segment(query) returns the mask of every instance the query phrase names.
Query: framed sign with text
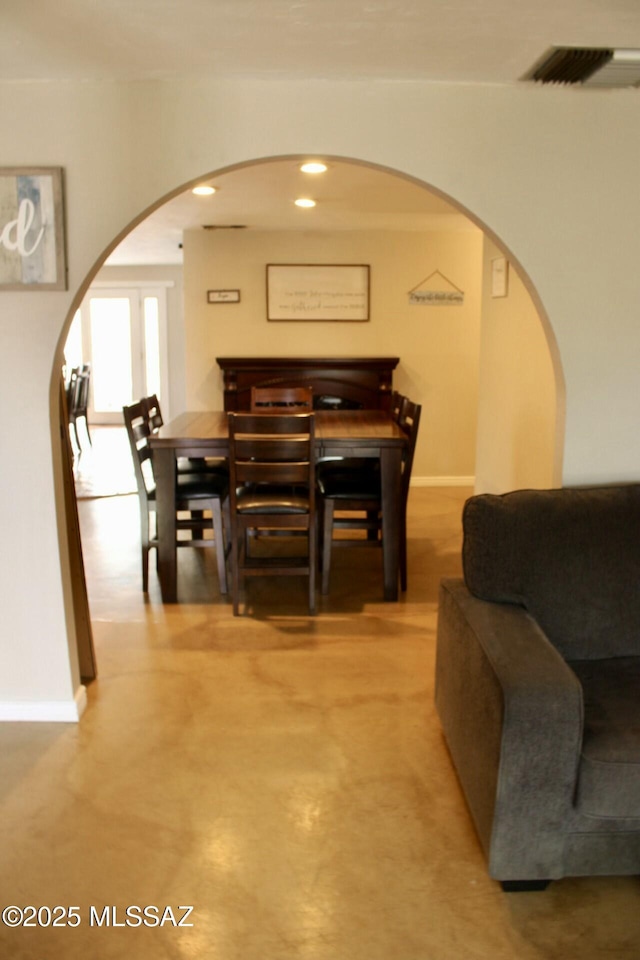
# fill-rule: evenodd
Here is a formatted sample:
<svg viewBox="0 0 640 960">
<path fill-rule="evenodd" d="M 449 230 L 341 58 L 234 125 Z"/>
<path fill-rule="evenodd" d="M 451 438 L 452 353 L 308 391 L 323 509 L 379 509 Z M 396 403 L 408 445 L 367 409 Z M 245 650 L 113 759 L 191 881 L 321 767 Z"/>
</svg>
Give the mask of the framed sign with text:
<svg viewBox="0 0 640 960">
<path fill-rule="evenodd" d="M 240 289 L 216 289 L 207 291 L 207 302 L 213 304 L 240 303 Z"/>
<path fill-rule="evenodd" d="M 272 321 L 352 321 L 361 322 L 369 320 L 369 266 L 360 264 L 267 264 L 267 320 Z"/>
<path fill-rule="evenodd" d="M 55 167 L 21 167 L 17 168 L 0 168 L 0 290 L 65 290 L 67 286 L 65 250 L 62 169 Z"/>
</svg>

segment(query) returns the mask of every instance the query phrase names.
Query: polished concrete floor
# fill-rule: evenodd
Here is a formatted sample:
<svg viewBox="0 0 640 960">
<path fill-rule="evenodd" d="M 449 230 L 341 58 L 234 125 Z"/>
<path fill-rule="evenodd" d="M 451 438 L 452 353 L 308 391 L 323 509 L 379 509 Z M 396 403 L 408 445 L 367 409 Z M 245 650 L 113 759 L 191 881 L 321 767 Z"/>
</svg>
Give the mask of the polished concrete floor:
<svg viewBox="0 0 640 960">
<path fill-rule="evenodd" d="M 162 605 L 154 572 L 147 601 L 140 590 L 136 497 L 130 495 L 79 502 L 99 677 L 88 689 L 89 705 L 80 725 L 0 724 L 1 905 L 78 907 L 66 925 L 12 929 L 0 924 L 0 957 L 9 960 L 184 960 L 597 960 L 636 960 L 640 955 L 640 881 L 635 878 L 572 878 L 552 884 L 544 893 L 507 895 L 490 879 L 442 739 L 433 704 L 434 641 L 439 578 L 459 571 L 460 509 L 467 490 L 422 488 L 410 494 L 410 589 L 397 604 L 380 603 L 380 553 L 342 548 L 336 553 L 331 594 L 313 620 L 306 615 L 304 584 L 253 583 L 249 592 L 250 615 L 236 619 L 217 589 L 212 551 L 180 551 L 179 585 L 182 603 Z M 126 907 L 158 907 L 145 918 Z M 186 905 L 194 910 L 180 928 Z"/>
</svg>

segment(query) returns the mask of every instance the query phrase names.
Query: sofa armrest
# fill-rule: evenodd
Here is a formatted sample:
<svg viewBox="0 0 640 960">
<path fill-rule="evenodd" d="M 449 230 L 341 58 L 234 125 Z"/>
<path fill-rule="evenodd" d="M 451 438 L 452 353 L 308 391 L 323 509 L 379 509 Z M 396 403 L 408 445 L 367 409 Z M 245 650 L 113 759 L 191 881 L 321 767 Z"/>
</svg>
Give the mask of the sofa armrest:
<svg viewBox="0 0 640 960">
<path fill-rule="evenodd" d="M 444 580 L 440 589 L 436 668 L 436 704 L 450 752 L 489 863 L 489 874 L 500 880 L 550 879 L 562 875 L 563 827 L 571 815 L 582 737 L 583 713 L 581 687 L 575 675 L 532 618 L 516 605 L 491 603 L 473 598 L 461 580 Z"/>
</svg>

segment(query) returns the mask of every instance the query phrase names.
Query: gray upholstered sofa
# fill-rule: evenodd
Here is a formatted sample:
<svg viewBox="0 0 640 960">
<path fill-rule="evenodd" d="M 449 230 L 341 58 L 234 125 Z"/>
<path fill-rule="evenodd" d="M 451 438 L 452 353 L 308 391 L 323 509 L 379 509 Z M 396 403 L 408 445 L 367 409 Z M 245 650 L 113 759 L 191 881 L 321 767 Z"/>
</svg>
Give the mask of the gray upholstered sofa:
<svg viewBox="0 0 640 960">
<path fill-rule="evenodd" d="M 543 887 L 548 880 L 565 876 L 640 874 L 640 484 L 474 496 L 466 502 L 463 514 L 463 580 L 443 580 L 440 592 L 436 674 L 436 704 L 445 738 L 488 862 L 489 873 L 507 889 Z"/>
</svg>

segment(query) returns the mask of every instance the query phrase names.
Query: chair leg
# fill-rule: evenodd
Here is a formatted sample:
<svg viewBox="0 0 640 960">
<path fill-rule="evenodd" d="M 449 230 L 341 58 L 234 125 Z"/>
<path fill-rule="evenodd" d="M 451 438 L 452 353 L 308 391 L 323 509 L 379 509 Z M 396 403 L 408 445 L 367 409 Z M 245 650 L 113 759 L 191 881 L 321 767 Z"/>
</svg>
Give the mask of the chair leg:
<svg viewBox="0 0 640 960">
<path fill-rule="evenodd" d="M 77 424 L 77 420 L 75 418 L 73 421 L 73 427 L 77 445 L 79 453 L 83 452 L 82 451 L 82 447 L 79 436 Z"/>
<path fill-rule="evenodd" d="M 240 534 L 239 531 L 232 529 L 231 534 L 231 565 L 232 587 L 233 615 L 239 616 L 239 538 Z M 244 532 L 241 533 L 244 537 Z"/>
<path fill-rule="evenodd" d="M 90 444 L 92 447 L 92 441 L 89 428 L 88 418 L 85 415 L 85 423 L 86 433 Z"/>
<path fill-rule="evenodd" d="M 315 522 L 311 522 L 309 527 L 308 536 L 308 551 L 309 573 L 309 611 L 310 615 L 316 615 L 316 578 L 317 556 L 317 527 Z"/>
<path fill-rule="evenodd" d="M 329 582 L 333 529 L 334 505 L 333 500 L 326 498 L 324 502 L 322 526 L 322 570 L 321 591 L 324 596 L 329 593 Z"/>
<path fill-rule="evenodd" d="M 400 576 L 401 590 L 406 593 L 407 587 L 407 540 L 406 515 L 403 515 L 401 520 L 400 533 L 399 556 Z"/>
<path fill-rule="evenodd" d="M 141 505 L 140 525 L 141 545 L 142 573 L 142 583 L 143 593 L 148 593 L 149 574 L 148 569 L 149 564 L 150 542 L 150 532 L 149 513 L 145 506 Z"/>
<path fill-rule="evenodd" d="M 229 579 L 230 575 L 229 570 L 229 565 L 231 562 L 232 540 L 232 530 L 230 506 L 230 501 L 228 496 L 224 501 L 222 506 L 223 526 L 223 535 L 225 546 L 224 554 L 225 560 L 225 570 L 227 574 L 227 594 L 230 589 Z"/>
<path fill-rule="evenodd" d="M 216 555 L 220 592 L 224 595 L 228 593 L 227 579 L 224 528 L 221 500 L 217 498 L 212 501 L 211 509 L 212 513 Z"/>
<path fill-rule="evenodd" d="M 150 550 L 149 546 L 143 545 L 141 553 L 142 561 L 142 585 L 143 593 L 148 593 L 148 570 L 149 554 Z"/>
<path fill-rule="evenodd" d="M 227 496 L 223 504 L 223 516 L 225 537 L 225 541 L 227 544 L 227 554 L 229 553 L 231 541 L 231 520 L 230 501 Z"/>
</svg>

